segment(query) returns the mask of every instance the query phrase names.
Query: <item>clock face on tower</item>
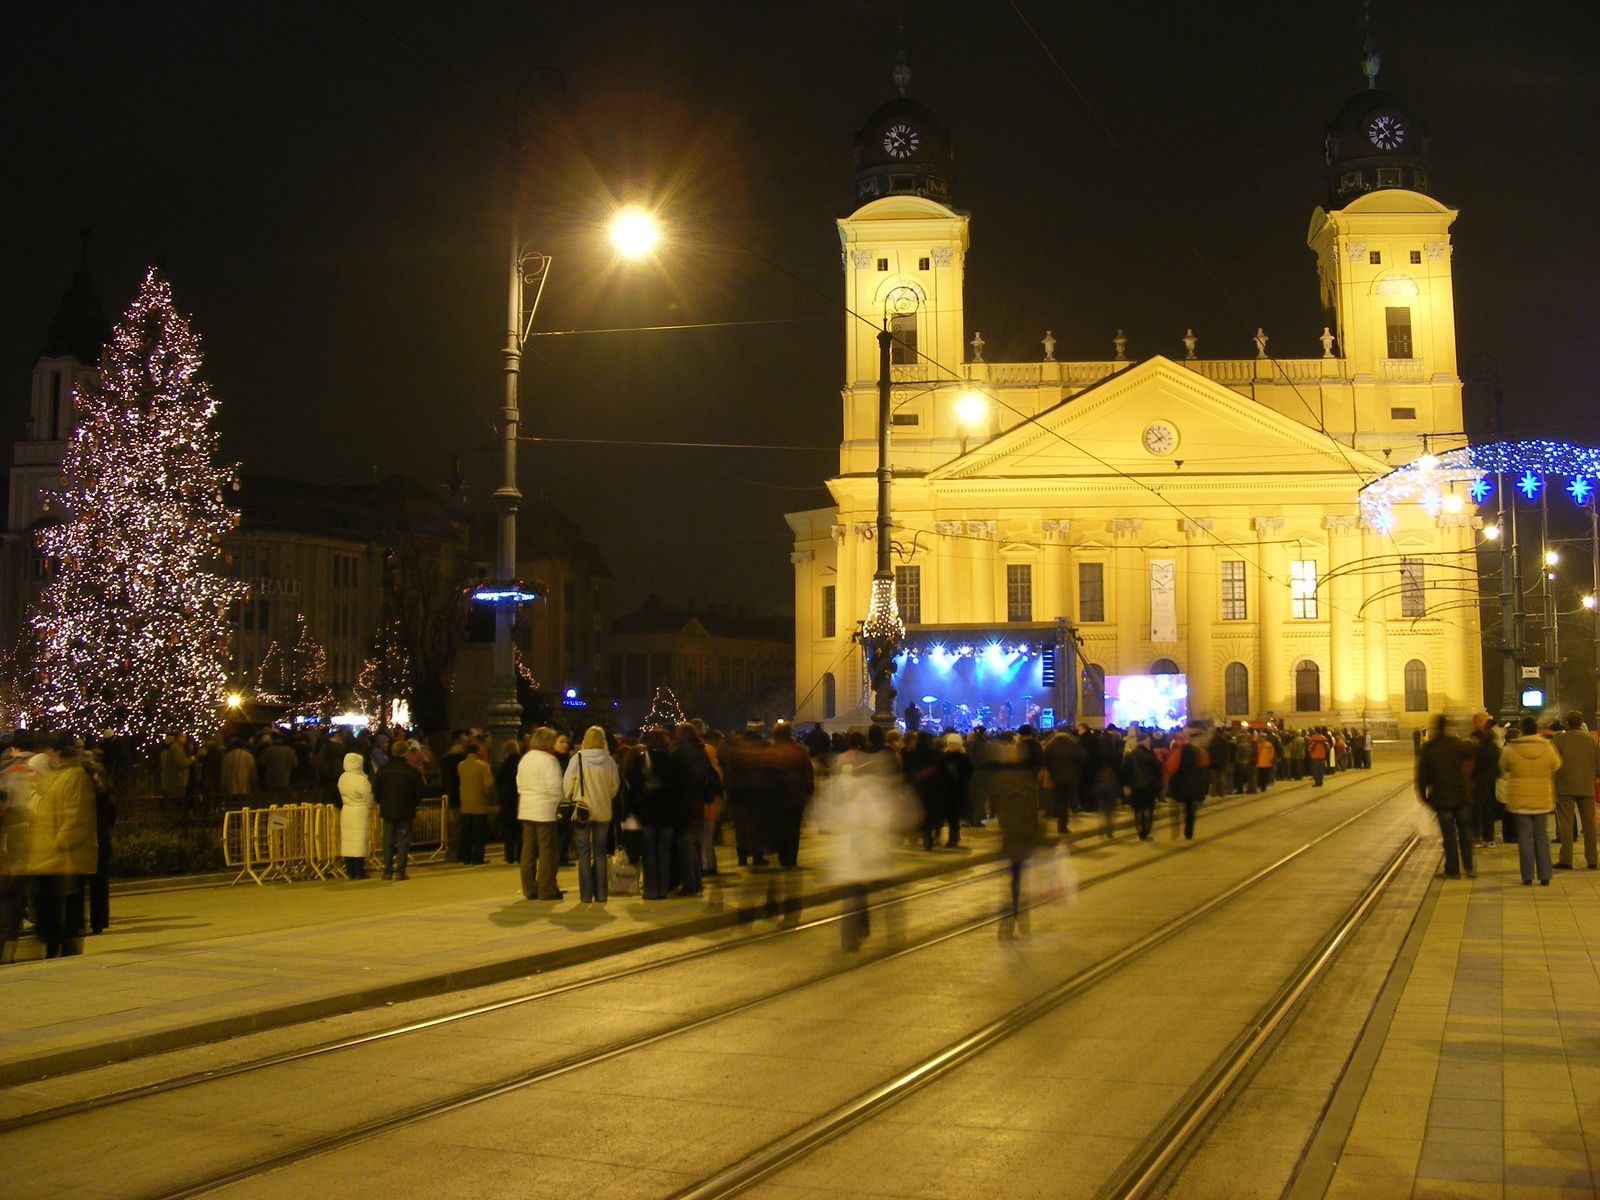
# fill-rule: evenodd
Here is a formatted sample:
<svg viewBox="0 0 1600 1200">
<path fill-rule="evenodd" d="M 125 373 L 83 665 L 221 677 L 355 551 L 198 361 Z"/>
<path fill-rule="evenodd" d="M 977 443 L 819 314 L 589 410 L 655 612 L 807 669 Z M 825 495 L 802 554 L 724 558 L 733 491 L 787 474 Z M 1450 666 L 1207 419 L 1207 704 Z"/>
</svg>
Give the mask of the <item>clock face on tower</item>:
<svg viewBox="0 0 1600 1200">
<path fill-rule="evenodd" d="M 1395 150 L 1405 141 L 1405 128 L 1397 117 L 1385 114 L 1374 118 L 1367 127 L 1367 135 L 1375 147 L 1386 150 Z"/>
<path fill-rule="evenodd" d="M 896 158 L 909 158 L 918 148 L 920 139 L 914 128 L 901 122 L 891 127 L 885 131 L 883 142 L 886 152 Z"/>
<path fill-rule="evenodd" d="M 1176 447 L 1176 434 L 1170 425 L 1158 422 L 1145 429 L 1142 440 L 1146 449 L 1154 454 L 1166 454 Z"/>
</svg>

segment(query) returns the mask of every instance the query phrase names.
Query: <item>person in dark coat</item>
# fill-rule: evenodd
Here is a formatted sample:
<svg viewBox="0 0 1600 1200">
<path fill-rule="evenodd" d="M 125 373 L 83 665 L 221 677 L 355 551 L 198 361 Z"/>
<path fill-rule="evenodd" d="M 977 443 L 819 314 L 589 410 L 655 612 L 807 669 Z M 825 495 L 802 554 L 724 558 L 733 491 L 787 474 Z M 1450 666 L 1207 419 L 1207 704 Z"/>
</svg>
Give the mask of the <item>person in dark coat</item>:
<svg viewBox="0 0 1600 1200">
<path fill-rule="evenodd" d="M 410 837 L 416 810 L 423 796 L 423 774 L 405 760 L 401 742 L 396 744 L 394 753 L 377 772 L 374 782 L 374 790 L 383 824 L 383 879 L 406 880 Z"/>
<path fill-rule="evenodd" d="M 671 873 L 673 825 L 680 804 L 677 765 L 665 730 L 655 729 L 644 733 L 643 752 L 634 758 L 627 770 L 629 814 L 641 825 L 642 861 L 641 897 L 647 900 L 666 899 Z"/>
<path fill-rule="evenodd" d="M 940 753 L 931 736 L 927 734 L 908 732 L 903 758 L 904 775 L 915 792 L 923 810 L 921 829 L 924 849 L 931 851 L 943 819 L 938 788 L 938 777 L 940 770 Z"/>
<path fill-rule="evenodd" d="M 1162 765 L 1154 753 L 1149 736 L 1142 733 L 1133 752 L 1124 757 L 1124 777 L 1129 789 L 1130 804 L 1134 811 L 1137 834 L 1140 840 L 1149 840 L 1152 835 L 1153 818 L 1156 799 L 1160 793 L 1163 776 Z"/>
<path fill-rule="evenodd" d="M 1002 851 L 1010 863 L 1010 914 L 1000 923 L 999 936 L 1005 940 L 1026 929 L 1021 904 L 1023 866 L 1041 843 L 1039 799 L 1041 790 L 1038 773 L 1041 756 L 1036 742 L 1026 736 L 1013 741 L 1008 739 L 992 743 L 987 748 L 989 798 L 995 809 L 1002 835 Z"/>
<path fill-rule="evenodd" d="M 725 742 L 723 768 L 728 815 L 735 821 L 736 851 L 739 865 L 766 866 L 766 854 L 771 845 L 770 834 L 772 812 L 775 806 L 774 786 L 775 780 L 768 767 L 766 752 L 769 748 L 759 722 L 752 721 L 747 726 L 742 738 Z"/>
<path fill-rule="evenodd" d="M 1473 794 L 1473 822 L 1476 845 L 1491 848 L 1495 843 L 1495 828 L 1502 820 L 1504 810 L 1496 795 L 1496 785 L 1500 775 L 1499 759 L 1502 748 L 1492 726 L 1473 731 L 1474 757 L 1471 775 L 1471 783 Z"/>
<path fill-rule="evenodd" d="M 1191 740 L 1186 740 L 1169 752 L 1178 754 L 1178 764 L 1168 783 L 1168 791 L 1171 798 L 1183 807 L 1183 832 L 1186 839 L 1193 839 L 1197 807 L 1204 799 L 1209 788 L 1209 763 L 1205 752 Z"/>
<path fill-rule="evenodd" d="M 1448 880 L 1474 876 L 1473 839 L 1469 817 L 1472 798 L 1469 781 L 1476 755 L 1472 744 L 1449 734 L 1445 717 L 1435 717 L 1431 737 L 1417 749 L 1415 783 L 1418 796 L 1437 815 L 1444 846 L 1444 875 Z"/>
<path fill-rule="evenodd" d="M 498 806 L 497 818 L 500 824 L 504 847 L 504 860 L 508 863 L 519 862 L 522 836 L 521 822 L 518 817 L 518 805 L 517 770 L 521 756 L 520 746 L 516 740 L 508 740 L 502 745 L 500 762 L 494 771 L 495 794 Z"/>
<path fill-rule="evenodd" d="M 1063 728 L 1054 733 L 1043 746 L 1045 767 L 1050 777 L 1058 834 L 1065 836 L 1068 832 L 1071 811 L 1078 806 L 1079 787 L 1086 758 L 1085 750 L 1079 738 L 1069 730 Z"/>
<path fill-rule="evenodd" d="M 96 871 L 89 879 L 89 925 L 91 934 L 100 934 L 110 925 L 110 890 L 112 843 L 112 830 L 117 818 L 117 809 L 113 801 L 111 778 L 95 749 L 84 754 L 82 762 L 94 789 L 97 845 Z"/>
<path fill-rule="evenodd" d="M 815 790 L 815 777 L 810 757 L 805 748 L 794 739 L 792 727 L 787 721 L 779 721 L 773 726 L 771 744 L 768 754 L 774 782 L 775 802 L 772 812 L 772 843 L 781 867 L 796 868 L 801 830 L 805 808 Z"/>
<path fill-rule="evenodd" d="M 699 896 L 702 890 L 702 853 L 701 846 L 706 806 L 721 788 L 700 735 L 693 725 L 686 723 L 676 726 L 672 753 L 678 780 L 678 793 L 672 824 L 679 871 L 680 895 Z"/>
</svg>

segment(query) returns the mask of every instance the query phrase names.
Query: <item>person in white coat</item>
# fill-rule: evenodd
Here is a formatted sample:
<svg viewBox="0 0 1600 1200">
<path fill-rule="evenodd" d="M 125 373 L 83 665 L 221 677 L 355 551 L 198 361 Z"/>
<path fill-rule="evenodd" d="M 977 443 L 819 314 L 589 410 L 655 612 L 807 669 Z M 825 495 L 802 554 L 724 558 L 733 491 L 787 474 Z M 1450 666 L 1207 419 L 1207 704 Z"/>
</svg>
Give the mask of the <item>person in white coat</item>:
<svg viewBox="0 0 1600 1200">
<path fill-rule="evenodd" d="M 367 878 L 366 861 L 371 851 L 371 815 L 374 804 L 374 795 L 360 754 L 348 753 L 342 760 L 343 770 L 337 784 L 342 806 L 340 814 L 341 852 L 345 860 L 347 877 L 353 880 Z"/>
<path fill-rule="evenodd" d="M 565 796 L 588 808 L 588 821 L 574 821 L 574 837 L 577 859 L 580 902 L 606 903 L 608 896 L 607 856 L 612 816 L 612 802 L 620 787 L 620 774 L 608 750 L 605 730 L 594 725 L 585 732 L 581 748 L 569 761 L 564 778 Z"/>
<path fill-rule="evenodd" d="M 517 767 L 518 816 L 524 828 L 520 862 L 521 891 L 526 899 L 561 900 L 564 894 L 556 886 L 557 856 L 557 810 L 563 795 L 563 772 L 556 754 L 557 731 L 547 726 L 533 730 L 528 748 Z"/>
</svg>

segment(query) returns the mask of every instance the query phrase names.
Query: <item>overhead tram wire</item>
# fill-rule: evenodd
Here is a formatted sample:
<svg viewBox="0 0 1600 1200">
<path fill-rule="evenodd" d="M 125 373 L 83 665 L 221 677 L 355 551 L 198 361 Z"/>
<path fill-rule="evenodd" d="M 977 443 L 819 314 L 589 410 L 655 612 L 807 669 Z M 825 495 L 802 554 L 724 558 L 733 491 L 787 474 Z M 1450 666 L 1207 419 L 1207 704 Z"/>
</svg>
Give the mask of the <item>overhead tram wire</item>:
<svg viewBox="0 0 1600 1200">
<path fill-rule="evenodd" d="M 683 221 L 697 226 L 822 300 L 825 304 L 877 331 L 882 325 L 714 224 L 692 217 Z M 1165 205 L 1050 50 L 1012 0 L 1011 7 L 1083 103 L 1143 186 L 1149 191 L 1236 313 L 1244 315 L 1236 300 L 1222 284 Z M 333 0 L 340 8 L 479 92 L 514 111 L 515 105 L 489 88 L 424 51 L 344 1 Z M 1144 487 L 1184 518 L 1191 516 L 1162 494 L 1129 473 L 1082 448 L 1058 432 L 1039 425 L 1043 430 L 1118 476 Z M 1360 480 L 1364 476 L 1345 454 L 1342 444 L 1328 433 L 1320 418 L 1284 371 L 1286 381 L 1317 422 L 1316 427 L 1338 451 L 1350 473 Z M 1238 553 L 1265 577 L 1277 583 L 1285 583 L 1244 552 L 1241 544 L 1229 543 L 1214 531 L 1206 530 L 1219 545 Z M 558 130 L 551 130 L 552 135 L 574 147 L 598 165 L 614 171 L 619 168 Z M 920 356 L 949 375 L 952 383 L 960 381 L 958 373 L 919 350 Z M 1025 421 L 1037 423 L 1037 418 L 996 400 Z M 1268 356 L 1275 369 L 1282 372 L 1278 359 Z M 1392 530 L 1386 536 L 1393 540 Z"/>
</svg>

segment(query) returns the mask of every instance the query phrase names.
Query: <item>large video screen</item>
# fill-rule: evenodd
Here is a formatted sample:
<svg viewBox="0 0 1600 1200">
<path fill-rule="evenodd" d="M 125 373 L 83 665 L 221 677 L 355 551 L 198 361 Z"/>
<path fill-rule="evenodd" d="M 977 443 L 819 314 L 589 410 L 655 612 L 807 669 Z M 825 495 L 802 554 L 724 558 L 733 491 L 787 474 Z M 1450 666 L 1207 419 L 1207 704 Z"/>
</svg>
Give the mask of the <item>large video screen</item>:
<svg viewBox="0 0 1600 1200">
<path fill-rule="evenodd" d="M 1135 723 L 1143 727 L 1169 730 L 1182 727 L 1187 721 L 1187 682 L 1184 674 L 1110 676 L 1105 677 L 1107 723 L 1124 729 Z"/>
</svg>

